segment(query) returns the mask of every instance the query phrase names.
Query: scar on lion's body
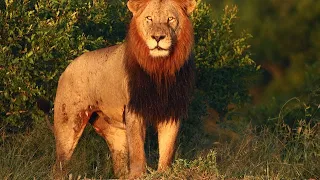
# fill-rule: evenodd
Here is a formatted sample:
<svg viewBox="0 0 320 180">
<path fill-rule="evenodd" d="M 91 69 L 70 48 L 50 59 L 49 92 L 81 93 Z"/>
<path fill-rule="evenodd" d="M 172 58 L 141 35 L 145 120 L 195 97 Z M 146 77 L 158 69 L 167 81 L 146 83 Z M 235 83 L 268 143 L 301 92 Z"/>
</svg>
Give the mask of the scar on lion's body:
<svg viewBox="0 0 320 180">
<path fill-rule="evenodd" d="M 63 115 L 62 113 L 63 119 L 63 120 L 65 123 L 68 122 L 68 115 L 66 111 L 66 104 L 63 104 L 62 107 L 62 111 Z"/>
</svg>

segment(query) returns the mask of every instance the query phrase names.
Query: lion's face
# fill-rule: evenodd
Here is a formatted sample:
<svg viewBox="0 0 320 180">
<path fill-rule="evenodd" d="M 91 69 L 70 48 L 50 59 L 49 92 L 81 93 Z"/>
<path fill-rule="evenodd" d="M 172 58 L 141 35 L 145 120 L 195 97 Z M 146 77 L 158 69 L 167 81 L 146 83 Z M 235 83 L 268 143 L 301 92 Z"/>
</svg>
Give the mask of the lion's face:
<svg viewBox="0 0 320 180">
<path fill-rule="evenodd" d="M 137 29 L 140 36 L 144 41 L 149 49 L 150 56 L 155 57 L 166 57 L 170 55 L 177 41 L 181 28 L 180 17 L 186 14 L 182 13 L 190 13 L 193 9 L 195 5 L 195 1 L 191 1 L 185 0 L 184 4 L 187 3 L 192 9 L 190 12 L 186 8 L 186 12 L 183 12 L 182 6 L 177 1 L 173 0 L 146 0 L 144 5 L 141 0 L 130 0 L 128 4 L 129 9 L 132 11 L 136 19 L 137 25 Z"/>
<path fill-rule="evenodd" d="M 179 19 L 179 15 L 174 9 L 173 4 L 168 4 L 165 6 L 160 6 L 164 3 L 157 1 L 151 1 L 147 6 L 141 14 L 137 19 L 139 25 L 138 27 L 142 37 L 146 43 L 150 51 L 150 55 L 154 57 L 164 57 L 169 55 L 173 45 L 176 40 L 177 35 L 178 31 Z"/>
</svg>

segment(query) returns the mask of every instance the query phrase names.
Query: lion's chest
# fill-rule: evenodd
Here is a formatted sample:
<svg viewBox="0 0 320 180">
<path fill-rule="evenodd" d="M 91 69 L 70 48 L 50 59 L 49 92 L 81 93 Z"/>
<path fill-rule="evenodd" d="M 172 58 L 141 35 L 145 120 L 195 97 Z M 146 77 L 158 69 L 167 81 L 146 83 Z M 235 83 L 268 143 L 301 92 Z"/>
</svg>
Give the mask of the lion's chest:
<svg viewBox="0 0 320 180">
<path fill-rule="evenodd" d="M 129 90 L 129 109 L 139 114 L 143 117 L 149 121 L 155 121 L 173 119 L 178 119 L 186 116 L 189 102 L 189 96 L 193 86 L 192 80 L 193 76 L 192 72 L 192 68 L 189 64 L 185 64 L 176 74 L 174 80 L 169 81 L 164 78 L 161 83 L 157 83 L 145 72 L 141 69 L 137 69 L 129 71 L 128 92 Z"/>
</svg>

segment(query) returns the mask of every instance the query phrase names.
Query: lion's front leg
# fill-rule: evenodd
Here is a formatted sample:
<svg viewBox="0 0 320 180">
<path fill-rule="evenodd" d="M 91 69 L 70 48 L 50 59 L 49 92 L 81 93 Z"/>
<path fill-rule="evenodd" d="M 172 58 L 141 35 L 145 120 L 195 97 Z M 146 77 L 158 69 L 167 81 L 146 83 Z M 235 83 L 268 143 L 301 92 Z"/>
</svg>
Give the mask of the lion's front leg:
<svg viewBox="0 0 320 180">
<path fill-rule="evenodd" d="M 162 171 L 168 168 L 172 162 L 174 153 L 175 151 L 175 145 L 180 125 L 180 120 L 169 120 L 171 121 L 167 121 L 159 122 L 157 125 L 158 136 L 159 150 L 159 156 L 158 171 Z"/>
<path fill-rule="evenodd" d="M 134 113 L 133 113 L 128 110 L 126 110 L 125 115 L 127 138 L 129 153 L 129 178 L 135 178 L 139 177 L 144 173 L 146 172 L 146 161 L 144 147 L 145 138 L 146 130 L 146 125 L 143 119 Z"/>
</svg>

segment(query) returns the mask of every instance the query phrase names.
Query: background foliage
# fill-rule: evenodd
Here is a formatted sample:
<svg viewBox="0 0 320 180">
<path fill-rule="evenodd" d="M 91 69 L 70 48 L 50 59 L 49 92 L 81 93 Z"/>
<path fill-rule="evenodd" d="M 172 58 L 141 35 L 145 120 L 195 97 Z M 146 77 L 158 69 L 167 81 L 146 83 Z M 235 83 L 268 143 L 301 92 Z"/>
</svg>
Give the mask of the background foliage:
<svg viewBox="0 0 320 180">
<path fill-rule="evenodd" d="M 236 31 L 239 32 L 244 29 L 248 31 L 254 38 L 249 39 L 249 42 L 252 46 L 252 58 L 265 70 L 264 77 L 261 81 L 261 86 L 264 87 L 259 97 L 259 101 L 265 103 L 274 96 L 285 101 L 294 96 L 299 96 L 307 89 L 314 88 L 313 85 L 319 84 L 320 74 L 320 65 L 319 63 L 320 55 L 319 51 L 320 47 L 320 24 L 319 20 L 320 16 L 320 1 L 316 0 L 307 0 L 303 1 L 295 0 L 286 1 L 268 0 L 264 1 L 246 0 L 225 0 L 221 1 L 211 0 L 205 0 L 211 3 L 216 10 L 215 14 L 221 14 L 220 9 L 227 4 L 237 4 L 240 10 L 238 14 L 240 18 L 237 24 Z"/>
<path fill-rule="evenodd" d="M 227 108 L 229 104 L 242 105 L 249 100 L 248 88 L 253 81 L 249 79 L 254 75 L 257 75 L 258 68 L 252 59 L 249 51 L 249 47 L 247 41 L 252 35 L 243 32 L 238 37 L 234 31 L 235 21 L 237 17 L 237 8 L 226 6 L 220 20 L 215 20 L 211 18 L 212 12 L 209 7 L 204 3 L 197 6 L 199 7 L 193 15 L 196 40 L 195 45 L 197 72 L 197 88 L 205 94 L 208 104 L 219 112 L 223 117 L 228 110 Z"/>
<path fill-rule="evenodd" d="M 227 4 L 236 3 L 241 11 L 237 14 L 240 18 L 236 26 L 237 34 L 244 29 L 254 36 L 248 41 L 252 46 L 251 50 L 253 59 L 260 65 L 263 72 L 258 84 L 250 90 L 254 94 L 255 104 L 248 109 L 250 112 L 248 116 L 252 122 L 261 125 L 266 124 L 266 120 L 271 117 L 275 117 L 282 105 L 286 103 L 290 98 L 296 97 L 303 101 L 309 109 L 315 111 L 320 103 L 319 97 L 320 71 L 320 56 L 319 52 L 320 46 L 320 24 L 319 20 L 320 16 L 320 2 L 316 0 L 311 0 L 301 1 L 297 0 L 285 1 L 267 0 L 262 2 L 253 0 L 226 0 L 222 1 L 208 0 L 217 10 L 215 14 L 222 14 L 219 10 Z M 299 111 L 285 121 L 291 125 L 295 124 L 295 119 L 304 118 L 302 113 Z M 269 126 L 275 123 L 267 121 Z M 319 119 L 315 122 L 319 123 Z"/>
</svg>

